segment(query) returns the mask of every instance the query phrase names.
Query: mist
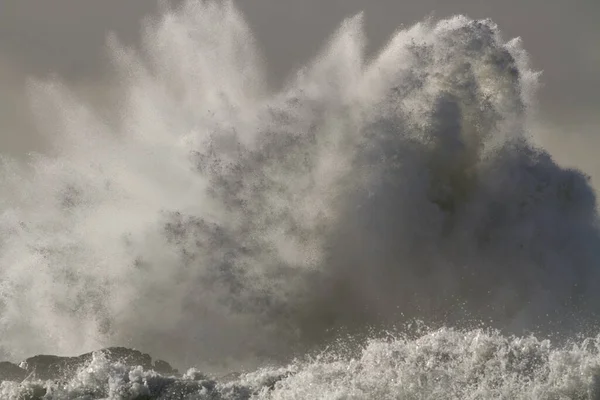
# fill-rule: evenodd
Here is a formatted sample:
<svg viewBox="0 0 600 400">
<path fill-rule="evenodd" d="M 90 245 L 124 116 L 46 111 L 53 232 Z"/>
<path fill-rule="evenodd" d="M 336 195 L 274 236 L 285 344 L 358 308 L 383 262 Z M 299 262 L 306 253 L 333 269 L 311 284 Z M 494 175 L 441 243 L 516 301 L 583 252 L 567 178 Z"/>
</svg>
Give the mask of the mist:
<svg viewBox="0 0 600 400">
<path fill-rule="evenodd" d="M 456 0 L 445 2 L 430 0 L 415 2 L 399 2 L 387 0 L 313 1 L 295 2 L 291 1 L 258 0 L 250 2 L 240 2 L 239 6 L 253 31 L 265 60 L 269 84 L 277 88 L 301 65 L 316 54 L 323 42 L 343 19 L 364 11 L 368 54 L 374 54 L 400 26 L 412 24 L 428 16 L 442 18 L 457 14 L 464 14 L 472 18 L 490 18 L 500 25 L 507 37 L 522 37 L 530 54 L 533 68 L 544 72 L 538 100 L 545 125 L 537 134 L 546 146 L 563 163 L 582 168 L 596 181 L 598 166 L 590 149 L 594 147 L 596 133 L 600 124 L 595 111 L 598 107 L 600 55 L 597 44 L 600 39 L 600 30 L 596 23 L 600 10 L 596 2 L 557 0 L 550 1 L 532 0 L 526 2 L 489 0 L 483 1 Z M 50 0 L 43 3 L 31 0 L 3 0 L 0 4 L 0 86 L 3 92 L 0 114 L 4 128 L 0 144 L 3 152 L 19 156 L 47 148 L 47 141 L 34 125 L 23 93 L 27 78 L 57 76 L 105 108 L 113 104 L 111 92 L 117 84 L 114 80 L 105 45 L 107 36 L 111 31 L 127 44 L 140 44 L 143 19 L 160 14 L 159 2 L 132 0 L 125 3 L 113 0 L 101 1 Z M 177 5 L 177 0 L 163 3 Z"/>
<path fill-rule="evenodd" d="M 433 18 L 411 25 L 436 7 L 408 10 L 392 21 L 381 15 L 395 14 L 382 3 L 371 3 L 364 13 L 353 15 L 360 3 L 339 6 L 279 5 L 258 2 L 254 6 L 191 1 L 173 8 L 129 8 L 107 24 L 117 7 L 109 2 L 73 7 L 67 19 L 67 1 L 35 11 L 28 2 L 9 3 L 13 18 L 2 21 L 3 109 L 5 116 L 0 230 L 1 322 L 0 354 L 13 359 L 40 352 L 71 354 L 110 345 L 134 346 L 184 366 L 244 365 L 249 368 L 324 347 L 341 331 L 360 336 L 375 329 L 382 332 L 418 318 L 433 324 L 464 327 L 482 323 L 511 333 L 568 334 L 594 329 L 600 307 L 597 288 L 600 235 L 593 182 L 596 166 L 589 149 L 596 123 L 587 110 L 593 109 L 593 59 L 580 65 L 567 52 L 553 60 L 559 50 L 574 51 L 573 38 L 547 39 L 531 26 L 531 17 L 561 22 L 563 7 L 528 8 L 500 29 L 495 21 L 441 16 L 462 12 L 467 5 L 455 4 L 456 10 L 438 10 Z M 470 12 L 503 20 L 513 15 L 491 7 Z M 288 20 L 291 15 L 315 22 L 315 27 Z M 536 40 L 553 42 L 550 50 L 535 46 Z M 512 39 L 512 31 L 522 27 L 524 40 Z M 538 73 L 540 59 L 549 69 Z M 155 15 L 139 23 L 141 15 Z"/>
</svg>

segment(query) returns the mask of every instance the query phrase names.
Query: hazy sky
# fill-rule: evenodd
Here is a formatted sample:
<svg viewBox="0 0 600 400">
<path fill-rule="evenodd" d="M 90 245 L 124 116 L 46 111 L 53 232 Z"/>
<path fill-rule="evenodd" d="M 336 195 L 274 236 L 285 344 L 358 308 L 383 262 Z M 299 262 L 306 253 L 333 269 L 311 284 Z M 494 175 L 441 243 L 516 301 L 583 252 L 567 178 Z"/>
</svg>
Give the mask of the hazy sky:
<svg viewBox="0 0 600 400">
<path fill-rule="evenodd" d="M 296 67 L 315 53 L 344 17 L 365 10 L 367 34 L 371 44 L 371 51 L 383 44 L 399 26 L 411 24 L 428 16 L 441 17 L 462 13 L 474 18 L 491 18 L 498 23 L 507 38 L 521 35 L 536 69 L 544 70 L 543 81 L 545 86 L 540 94 L 541 109 L 549 125 L 554 127 L 547 139 L 548 145 L 565 157 L 592 170 L 600 170 L 600 162 L 596 164 L 594 150 L 600 142 L 596 135 L 600 122 L 600 60 L 600 0 L 423 0 L 413 1 L 391 0 L 238 0 L 240 5 L 255 33 L 267 61 L 273 84 L 277 84 Z M 114 31 L 125 43 L 137 42 L 141 19 L 156 12 L 158 3 L 153 0 L 0 0 L 0 152 L 22 154 L 28 150 L 44 148 L 34 131 L 23 94 L 23 84 L 26 76 L 45 77 L 55 75 L 82 91 L 94 96 L 101 96 L 108 70 L 104 47 L 107 32 Z M 571 132 L 563 134 L 565 127 Z"/>
</svg>

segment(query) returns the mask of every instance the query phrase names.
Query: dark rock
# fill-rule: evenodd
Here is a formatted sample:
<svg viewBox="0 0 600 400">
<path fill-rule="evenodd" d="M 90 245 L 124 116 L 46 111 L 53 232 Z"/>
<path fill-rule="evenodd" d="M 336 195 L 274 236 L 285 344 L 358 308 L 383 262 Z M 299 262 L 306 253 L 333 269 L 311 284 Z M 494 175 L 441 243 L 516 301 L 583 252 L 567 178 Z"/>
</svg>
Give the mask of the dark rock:
<svg viewBox="0 0 600 400">
<path fill-rule="evenodd" d="M 75 357 L 64 357 L 49 355 L 40 355 L 29 358 L 25 361 L 25 375 L 31 375 L 33 379 L 48 380 L 67 379 L 92 360 L 93 356 L 92 352 Z M 128 366 L 140 366 L 145 370 L 154 370 L 159 373 L 164 374 L 177 374 L 177 370 L 173 368 L 170 364 L 162 360 L 158 360 L 153 365 L 151 356 L 136 350 L 120 347 L 113 347 L 99 350 L 110 363 L 120 362 Z"/>
<path fill-rule="evenodd" d="M 78 361 L 78 357 L 63 357 L 51 355 L 39 355 L 26 359 L 25 368 L 28 374 L 34 379 L 44 380 L 59 379 L 66 375 L 73 373 L 77 369 Z"/>
<path fill-rule="evenodd" d="M 0 381 L 13 381 L 20 382 L 25 379 L 27 375 L 27 371 L 21 368 L 17 365 L 9 362 L 0 362 Z"/>
<path fill-rule="evenodd" d="M 161 374 L 177 374 L 178 372 L 177 370 L 172 367 L 169 363 L 163 360 L 156 360 L 153 367 L 154 371 L 155 371 Z"/>
<path fill-rule="evenodd" d="M 122 347 L 112 347 L 106 349 L 100 350 L 105 356 L 109 362 L 120 362 L 129 366 L 142 366 L 146 370 L 153 369 L 152 359 L 150 355 L 143 353 L 139 351 Z M 92 353 L 88 353 L 82 356 L 92 357 Z"/>
</svg>

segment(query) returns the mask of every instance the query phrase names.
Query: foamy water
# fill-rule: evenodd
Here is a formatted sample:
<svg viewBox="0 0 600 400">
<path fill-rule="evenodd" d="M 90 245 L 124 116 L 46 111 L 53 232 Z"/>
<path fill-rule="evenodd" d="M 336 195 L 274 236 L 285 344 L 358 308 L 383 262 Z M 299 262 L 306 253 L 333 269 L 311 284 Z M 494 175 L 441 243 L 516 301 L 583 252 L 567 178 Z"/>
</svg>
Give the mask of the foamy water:
<svg viewBox="0 0 600 400">
<path fill-rule="evenodd" d="M 231 400 L 264 399 L 525 399 L 596 399 L 600 397 L 600 342 L 598 337 L 560 348 L 553 347 L 549 341 L 541 341 L 533 337 L 520 338 L 503 336 L 495 332 L 476 330 L 466 331 L 443 329 L 424 333 L 411 339 L 405 337 L 386 340 L 372 340 L 352 357 L 329 352 L 279 368 L 263 368 L 254 372 L 215 379 L 192 369 L 180 377 L 164 376 L 136 367 L 108 363 L 100 354 L 71 379 L 63 382 L 43 382 L 27 381 L 21 384 L 5 382 L 0 385 L 0 395 L 7 399 L 38 398 L 62 400 L 71 399 L 227 399 Z"/>
<path fill-rule="evenodd" d="M 597 283 L 600 241 L 595 195 L 583 173 L 558 166 L 547 152 L 531 144 L 538 74 L 531 70 L 520 41 L 503 39 L 494 23 L 460 16 L 441 21 L 426 21 L 396 33 L 378 56 L 365 61 L 361 15 L 345 21 L 314 61 L 306 65 L 278 92 L 271 91 L 250 30 L 231 3 L 191 1 L 146 26 L 144 49 L 126 49 L 113 37 L 108 42 L 114 62 L 114 79 L 125 93 L 116 100 L 120 112 L 107 119 L 56 81 L 31 84 L 31 99 L 41 129 L 49 133 L 55 146 L 52 155 L 33 156 L 26 168 L 4 159 L 0 187 L 0 357 L 16 361 L 38 353 L 75 354 L 112 345 L 135 347 L 185 368 L 193 366 L 214 371 L 248 370 L 266 365 L 282 365 L 322 350 L 342 334 L 361 342 L 416 319 L 443 329 L 417 339 L 371 342 L 357 359 L 301 361 L 283 369 L 292 372 L 271 391 L 255 392 L 263 398 L 593 398 L 598 354 L 582 344 L 573 351 L 541 341 L 550 334 L 563 344 L 579 334 L 595 336 L 600 299 Z M 98 379 L 99 397 L 131 398 L 117 390 L 153 390 L 147 374 L 99 361 L 51 398 L 67 398 Z M 254 393 L 271 370 L 260 369 L 236 382 Z M 532 368 L 512 365 L 516 356 L 537 364 Z M 509 334 L 525 335 L 532 331 L 540 338 L 512 339 Z M 472 326 L 501 329 L 501 333 L 481 333 Z M 4 383 L 5 394 L 23 390 Z"/>
</svg>

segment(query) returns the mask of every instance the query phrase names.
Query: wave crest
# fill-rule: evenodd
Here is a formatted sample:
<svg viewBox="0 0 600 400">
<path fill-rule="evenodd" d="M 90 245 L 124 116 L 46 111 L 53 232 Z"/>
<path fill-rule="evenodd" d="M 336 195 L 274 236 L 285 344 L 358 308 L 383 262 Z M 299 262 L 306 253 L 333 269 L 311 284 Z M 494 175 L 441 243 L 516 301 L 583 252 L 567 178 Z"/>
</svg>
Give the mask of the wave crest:
<svg viewBox="0 0 600 400">
<path fill-rule="evenodd" d="M 137 347 L 182 365 L 233 361 L 248 364 L 289 357 L 292 353 L 324 344 L 338 328 L 360 333 L 374 326 L 389 327 L 417 317 L 431 323 L 462 325 L 474 320 L 513 331 L 579 331 L 595 320 L 600 302 L 594 286 L 600 252 L 595 196 L 584 174 L 559 167 L 546 152 L 533 146 L 528 138 L 537 79 L 518 40 L 504 41 L 492 21 L 476 21 L 460 16 L 438 22 L 427 21 L 398 32 L 376 58 L 364 60 L 361 15 L 345 21 L 322 52 L 278 93 L 268 91 L 252 35 L 232 3 L 190 1 L 147 26 L 143 50 L 137 52 L 110 41 L 116 76 L 124 93 L 115 121 L 104 120 L 55 82 L 34 84 L 32 92 L 41 127 L 57 133 L 55 156 L 36 156 L 25 170 L 8 161 L 3 168 L 0 225 L 0 350 L 10 357 L 53 351 L 73 353 L 118 344 Z"/>
</svg>

